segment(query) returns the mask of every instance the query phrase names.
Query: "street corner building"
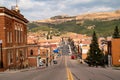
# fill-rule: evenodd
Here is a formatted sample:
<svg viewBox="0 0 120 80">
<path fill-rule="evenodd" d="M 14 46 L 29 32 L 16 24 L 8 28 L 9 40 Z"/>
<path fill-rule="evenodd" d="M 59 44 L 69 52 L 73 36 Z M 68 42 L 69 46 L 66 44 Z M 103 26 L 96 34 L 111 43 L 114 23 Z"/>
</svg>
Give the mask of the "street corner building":
<svg viewBox="0 0 120 80">
<path fill-rule="evenodd" d="M 118 39 L 113 39 L 112 42 L 112 65 L 115 66 L 120 66 L 120 38 Z"/>
<path fill-rule="evenodd" d="M 21 14 L 19 8 L 18 10 L 18 6 L 13 6 L 11 10 L 6 8 L 7 7 L 1 7 L 0 5 L 0 71 L 5 70 L 11 68 L 18 68 L 22 63 L 23 62 L 27 59 L 27 26 L 28 20 Z"/>
</svg>

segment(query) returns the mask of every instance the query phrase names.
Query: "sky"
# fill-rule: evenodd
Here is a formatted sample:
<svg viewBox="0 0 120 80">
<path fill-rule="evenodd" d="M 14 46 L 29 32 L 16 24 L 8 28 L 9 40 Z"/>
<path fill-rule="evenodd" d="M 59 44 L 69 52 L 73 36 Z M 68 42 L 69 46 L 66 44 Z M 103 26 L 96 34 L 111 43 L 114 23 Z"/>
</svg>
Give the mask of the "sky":
<svg viewBox="0 0 120 80">
<path fill-rule="evenodd" d="M 17 3 L 19 7 L 20 11 L 21 14 L 30 21 L 40 20 L 47 19 L 54 16 L 61 15 L 66 15 L 73 16 L 82 14 L 86 13 L 103 12 L 118 10 L 120 9 L 120 0 L 18 0 Z M 3 6 L 9 8 L 7 9 L 11 9 L 11 6 L 15 6 L 16 4 L 16 0 L 0 0 L 0 6 Z"/>
</svg>

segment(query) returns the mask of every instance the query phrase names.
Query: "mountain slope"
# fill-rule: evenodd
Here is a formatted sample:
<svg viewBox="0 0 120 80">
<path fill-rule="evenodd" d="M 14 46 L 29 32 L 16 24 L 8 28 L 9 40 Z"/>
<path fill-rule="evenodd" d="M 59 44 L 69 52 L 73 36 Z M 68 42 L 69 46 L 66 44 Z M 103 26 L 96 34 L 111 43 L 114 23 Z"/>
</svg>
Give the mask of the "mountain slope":
<svg viewBox="0 0 120 80">
<path fill-rule="evenodd" d="M 100 36 L 111 36 L 116 25 L 117 26 L 120 28 L 120 10 L 116 10 L 118 11 L 110 12 L 104 12 L 94 13 L 86 14 L 75 16 L 62 15 L 51 17 L 50 19 L 42 20 L 35 21 L 31 23 L 28 24 L 29 29 L 27 30 L 30 31 L 35 32 L 41 30 L 45 31 L 49 31 L 52 27 L 52 31 L 59 32 L 63 32 L 61 33 L 67 32 L 71 32 L 90 35 L 94 32 L 92 31 L 96 31 L 97 35 Z"/>
<path fill-rule="evenodd" d="M 33 24 L 38 26 L 33 28 L 30 28 L 31 31 L 39 31 L 40 30 L 49 31 L 49 27 L 53 28 L 51 29 L 53 30 L 57 30 L 61 32 L 71 32 L 83 34 L 91 35 L 93 31 L 97 31 L 95 32 L 99 35 L 97 36 L 108 36 L 112 35 L 113 31 L 116 25 L 117 26 L 120 28 L 120 20 L 105 21 L 97 20 L 84 20 L 82 24 L 76 24 L 76 21 L 70 21 L 59 24 L 54 25 L 52 24 L 48 24 L 50 25 L 46 24 L 44 26 L 40 24 L 35 23 Z"/>
</svg>

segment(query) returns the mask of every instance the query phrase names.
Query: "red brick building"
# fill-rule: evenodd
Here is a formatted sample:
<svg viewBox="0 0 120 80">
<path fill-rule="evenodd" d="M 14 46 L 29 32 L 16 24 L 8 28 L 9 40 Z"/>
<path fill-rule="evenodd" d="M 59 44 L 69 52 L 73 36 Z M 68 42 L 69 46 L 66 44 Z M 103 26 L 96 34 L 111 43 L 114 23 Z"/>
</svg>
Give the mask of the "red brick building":
<svg viewBox="0 0 120 80">
<path fill-rule="evenodd" d="M 6 69 L 10 67 L 11 66 L 18 67 L 16 66 L 20 65 L 20 61 L 24 61 L 27 57 L 27 45 L 26 47 L 27 43 L 27 26 L 28 20 L 21 14 L 20 13 L 17 6 L 14 7 L 14 8 L 10 10 L 4 7 L 0 7 L 0 40 L 2 47 L 1 45 L 0 52 L 0 69 Z"/>
</svg>

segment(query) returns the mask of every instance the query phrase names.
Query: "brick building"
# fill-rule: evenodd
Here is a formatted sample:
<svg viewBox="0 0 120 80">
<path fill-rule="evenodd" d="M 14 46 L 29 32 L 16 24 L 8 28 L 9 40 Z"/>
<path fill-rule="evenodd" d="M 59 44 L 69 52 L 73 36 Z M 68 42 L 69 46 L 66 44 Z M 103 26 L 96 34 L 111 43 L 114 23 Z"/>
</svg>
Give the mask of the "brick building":
<svg viewBox="0 0 120 80">
<path fill-rule="evenodd" d="M 20 12 L 18 8 L 18 6 L 13 7 L 11 10 L 10 10 L 4 7 L 0 7 L 0 45 L 1 43 L 0 52 L 0 69 L 3 70 L 4 70 L 12 66 L 14 67 L 18 67 L 18 65 L 20 65 L 22 60 L 23 62 L 27 57 L 27 45 L 26 47 L 27 43 L 27 26 L 28 20 L 25 18 L 24 17 L 21 13 L 20 15 Z"/>
<path fill-rule="evenodd" d="M 45 46 L 35 45 L 29 45 L 28 48 L 28 58 L 29 66 L 34 67 L 39 67 L 39 63 L 40 59 L 44 60 L 46 63 L 46 61 L 47 56 L 50 60 L 50 53 L 51 55 L 50 49 L 51 48 L 46 46 L 45 48 Z"/>
</svg>

